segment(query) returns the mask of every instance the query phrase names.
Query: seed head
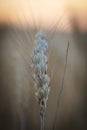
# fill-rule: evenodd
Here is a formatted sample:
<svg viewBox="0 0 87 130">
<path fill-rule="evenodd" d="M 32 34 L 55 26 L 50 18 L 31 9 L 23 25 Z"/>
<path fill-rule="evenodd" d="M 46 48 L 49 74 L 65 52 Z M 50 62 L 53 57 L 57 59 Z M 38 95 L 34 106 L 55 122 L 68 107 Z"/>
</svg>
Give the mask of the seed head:
<svg viewBox="0 0 87 130">
<path fill-rule="evenodd" d="M 41 32 L 38 32 L 35 37 L 36 37 L 34 49 L 32 55 L 32 60 L 33 64 L 32 62 L 33 66 L 32 64 L 33 73 L 33 77 L 35 84 L 34 82 L 35 90 L 35 96 L 40 105 L 41 109 L 45 110 L 46 106 L 46 101 L 47 103 L 48 96 L 50 89 L 50 79 L 48 75 L 47 76 L 48 63 L 48 59 L 47 55 L 48 49 L 48 45 L 45 39 L 46 36 L 45 33 Z"/>
</svg>

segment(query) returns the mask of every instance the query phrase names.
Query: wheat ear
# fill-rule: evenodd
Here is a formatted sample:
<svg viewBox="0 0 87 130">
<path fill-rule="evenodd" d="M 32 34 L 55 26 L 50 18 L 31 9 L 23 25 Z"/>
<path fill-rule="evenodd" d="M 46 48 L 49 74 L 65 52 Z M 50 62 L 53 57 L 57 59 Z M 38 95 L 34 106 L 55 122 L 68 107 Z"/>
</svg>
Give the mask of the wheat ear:
<svg viewBox="0 0 87 130">
<path fill-rule="evenodd" d="M 34 47 L 32 55 L 32 60 L 33 76 L 34 82 L 35 92 L 35 96 L 40 106 L 40 117 L 41 125 L 40 130 L 44 130 L 44 117 L 46 106 L 47 101 L 50 89 L 50 84 L 49 86 L 50 80 L 50 79 L 48 75 L 47 76 L 48 62 L 48 56 L 47 58 L 48 50 L 48 45 L 46 41 L 45 36 L 46 36 L 45 33 L 41 32 L 39 32 L 35 35 L 35 39 L 36 38 Z"/>
</svg>

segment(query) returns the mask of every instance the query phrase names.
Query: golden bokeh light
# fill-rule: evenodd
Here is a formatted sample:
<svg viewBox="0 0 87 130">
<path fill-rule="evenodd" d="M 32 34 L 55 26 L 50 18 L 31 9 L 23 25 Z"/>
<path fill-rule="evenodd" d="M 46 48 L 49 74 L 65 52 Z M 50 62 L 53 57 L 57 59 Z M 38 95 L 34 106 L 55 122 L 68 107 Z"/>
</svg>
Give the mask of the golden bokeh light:
<svg viewBox="0 0 87 130">
<path fill-rule="evenodd" d="M 87 17 L 86 12 L 87 14 L 87 1 L 85 0 L 50 0 L 8 0 L 0 0 L 0 23 L 10 24 L 21 25 L 25 25 L 23 26 L 30 25 L 30 27 L 38 27 L 51 28 L 55 27 L 61 30 L 71 31 L 72 29 L 70 21 L 70 18 L 75 16 L 80 28 L 82 29 L 86 29 Z"/>
</svg>

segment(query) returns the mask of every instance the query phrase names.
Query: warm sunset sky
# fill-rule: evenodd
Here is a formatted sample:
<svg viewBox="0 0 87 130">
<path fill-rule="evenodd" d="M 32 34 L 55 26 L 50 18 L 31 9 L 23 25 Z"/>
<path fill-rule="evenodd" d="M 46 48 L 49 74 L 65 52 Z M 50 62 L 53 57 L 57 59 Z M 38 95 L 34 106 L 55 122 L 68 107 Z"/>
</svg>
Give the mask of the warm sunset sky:
<svg viewBox="0 0 87 130">
<path fill-rule="evenodd" d="M 40 26 L 46 28 L 51 28 L 55 25 L 56 27 L 58 24 L 58 29 L 62 29 L 64 30 L 71 31 L 72 29 L 70 20 L 74 17 L 76 18 L 77 22 L 81 29 L 87 29 L 87 0 L 0 0 L 0 22 L 3 23 L 19 24 L 20 26 L 20 23 L 24 25 L 29 25 L 35 27 L 37 26 L 38 27 Z M 58 21 L 59 19 L 59 23 L 57 23 Z"/>
</svg>

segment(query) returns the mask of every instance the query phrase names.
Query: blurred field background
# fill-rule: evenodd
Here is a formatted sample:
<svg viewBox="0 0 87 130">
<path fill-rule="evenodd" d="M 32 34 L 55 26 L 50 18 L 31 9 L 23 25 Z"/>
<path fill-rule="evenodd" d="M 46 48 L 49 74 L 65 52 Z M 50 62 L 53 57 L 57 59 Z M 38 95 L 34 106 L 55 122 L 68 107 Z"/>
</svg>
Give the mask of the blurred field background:
<svg viewBox="0 0 87 130">
<path fill-rule="evenodd" d="M 51 85 L 51 89 L 47 105 L 46 115 L 45 122 L 45 130 L 52 130 L 55 117 L 55 113 L 57 108 L 57 102 L 58 92 L 61 80 L 64 67 L 67 44 L 69 40 L 70 45 L 69 49 L 67 65 L 63 89 L 61 97 L 60 104 L 57 114 L 57 119 L 55 123 L 55 130 L 87 130 L 87 107 L 86 103 L 87 97 L 86 98 L 87 84 L 87 52 L 87 17 L 86 13 L 87 11 L 86 7 L 87 3 L 86 0 L 82 1 L 72 1 L 64 0 L 60 1 L 56 0 L 47 1 L 39 0 L 26 1 L 14 0 L 8 2 L 7 0 L 0 0 L 1 4 L 0 5 L 0 24 L 1 22 L 0 31 L 0 130 L 39 130 L 39 106 L 36 101 L 34 96 L 34 92 L 33 81 L 31 76 L 32 72 L 30 67 L 31 63 L 31 59 L 32 49 L 34 41 L 35 35 L 40 29 L 45 31 L 47 35 L 46 39 L 49 45 L 49 55 L 48 53 L 49 58 L 48 75 L 52 76 Z"/>
</svg>

